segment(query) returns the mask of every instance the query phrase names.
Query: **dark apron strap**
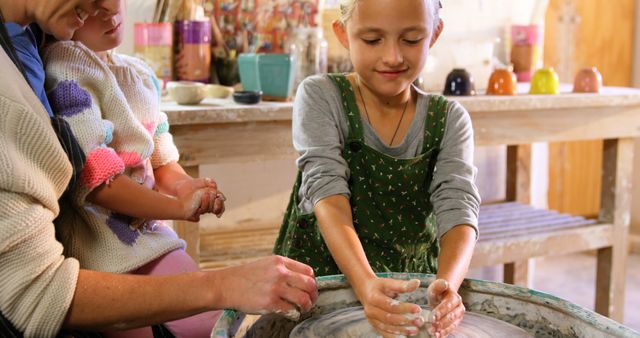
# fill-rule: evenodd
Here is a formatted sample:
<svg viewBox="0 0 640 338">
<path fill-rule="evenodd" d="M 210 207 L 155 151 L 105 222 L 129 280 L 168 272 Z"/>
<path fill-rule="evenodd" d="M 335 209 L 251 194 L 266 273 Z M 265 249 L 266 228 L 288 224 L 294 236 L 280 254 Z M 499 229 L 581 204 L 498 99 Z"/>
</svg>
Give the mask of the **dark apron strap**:
<svg viewBox="0 0 640 338">
<path fill-rule="evenodd" d="M 351 143 L 353 141 L 360 141 L 364 144 L 364 136 L 361 118 L 359 109 L 356 103 L 355 96 L 351 84 L 344 74 L 328 74 L 329 77 L 339 89 L 344 111 L 349 127 L 349 134 L 347 138 L 348 139 L 347 143 Z"/>
<path fill-rule="evenodd" d="M 439 150 L 441 147 L 442 140 L 444 136 L 444 129 L 446 122 L 448 102 L 444 96 L 438 95 L 432 95 L 430 98 L 426 114 L 424 136 L 422 154 L 432 148 Z"/>
</svg>

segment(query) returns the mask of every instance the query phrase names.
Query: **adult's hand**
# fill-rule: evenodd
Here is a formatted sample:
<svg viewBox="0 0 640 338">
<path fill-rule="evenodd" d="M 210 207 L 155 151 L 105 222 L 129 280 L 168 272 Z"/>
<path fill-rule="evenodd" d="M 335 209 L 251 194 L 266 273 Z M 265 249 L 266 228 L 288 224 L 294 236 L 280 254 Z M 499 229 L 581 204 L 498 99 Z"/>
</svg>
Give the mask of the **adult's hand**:
<svg viewBox="0 0 640 338">
<path fill-rule="evenodd" d="M 232 267 L 219 271 L 223 282 L 213 287 L 220 288 L 221 303 L 226 308 L 233 308 L 249 314 L 279 313 L 290 314 L 296 311 L 307 312 L 313 307 L 317 299 L 318 293 L 313 271 L 309 266 L 291 259 L 279 256 L 269 256 L 241 266 Z"/>
</svg>

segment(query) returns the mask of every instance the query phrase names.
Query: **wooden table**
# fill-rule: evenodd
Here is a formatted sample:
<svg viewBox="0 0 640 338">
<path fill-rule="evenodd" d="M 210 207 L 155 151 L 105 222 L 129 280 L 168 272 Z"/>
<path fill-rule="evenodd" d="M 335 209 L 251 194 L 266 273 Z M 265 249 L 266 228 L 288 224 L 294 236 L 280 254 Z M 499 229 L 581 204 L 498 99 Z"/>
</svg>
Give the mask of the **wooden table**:
<svg viewBox="0 0 640 338">
<path fill-rule="evenodd" d="M 596 311 L 622 322 L 628 244 L 633 148 L 634 138 L 640 137 L 640 90 L 621 88 L 604 88 L 601 94 L 564 94 L 549 96 L 524 95 L 511 97 L 483 96 L 455 98 L 469 111 L 474 127 L 476 145 L 508 145 L 508 170 L 507 199 L 529 204 L 530 194 L 531 143 L 604 139 L 602 205 L 597 224 L 578 231 L 567 230 L 553 237 L 533 237 L 529 240 L 520 242 L 478 243 L 472 266 L 503 263 L 513 283 L 520 281 L 527 275 L 527 259 L 532 257 L 597 249 Z M 291 144 L 291 103 L 264 103 L 254 106 L 239 106 L 227 100 L 206 99 L 200 106 L 188 107 L 167 103 L 161 108 L 168 114 L 172 134 L 181 153 L 181 164 L 194 176 L 198 175 L 200 165 L 214 163 L 241 162 L 292 157 L 293 151 Z M 188 242 L 189 253 L 195 258 L 199 257 L 199 229 L 188 222 L 175 222 L 176 231 Z"/>
</svg>

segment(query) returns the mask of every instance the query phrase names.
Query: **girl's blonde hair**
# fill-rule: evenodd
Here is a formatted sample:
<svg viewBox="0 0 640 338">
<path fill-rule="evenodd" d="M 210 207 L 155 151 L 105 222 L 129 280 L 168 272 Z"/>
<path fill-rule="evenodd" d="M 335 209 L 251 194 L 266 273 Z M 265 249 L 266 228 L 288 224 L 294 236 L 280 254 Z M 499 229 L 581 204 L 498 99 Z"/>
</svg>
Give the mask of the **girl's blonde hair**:
<svg viewBox="0 0 640 338">
<path fill-rule="evenodd" d="M 339 19 L 342 24 L 345 25 L 352 15 L 356 5 L 359 0 L 340 0 L 340 17 Z M 425 0 L 430 6 L 432 10 L 434 21 L 434 29 L 438 25 L 440 20 L 439 15 L 439 9 L 441 8 L 441 4 L 440 0 Z"/>
</svg>

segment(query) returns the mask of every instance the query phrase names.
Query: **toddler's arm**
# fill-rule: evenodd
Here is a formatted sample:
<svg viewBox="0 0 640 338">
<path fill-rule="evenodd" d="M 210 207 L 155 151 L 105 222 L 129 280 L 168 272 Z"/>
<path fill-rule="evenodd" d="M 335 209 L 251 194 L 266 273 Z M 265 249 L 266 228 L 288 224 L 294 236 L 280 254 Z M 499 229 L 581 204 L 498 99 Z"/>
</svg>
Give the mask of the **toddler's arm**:
<svg viewBox="0 0 640 338">
<path fill-rule="evenodd" d="M 156 188 L 161 192 L 173 196 L 178 196 L 188 194 L 190 189 L 198 189 L 199 184 L 195 182 L 201 179 L 195 179 L 188 175 L 180 165 L 176 162 L 171 162 L 154 169 L 154 175 L 156 179 Z M 207 198 L 211 206 L 203 212 L 213 212 L 216 216 L 221 217 L 225 210 L 225 204 L 226 198 L 223 193 L 219 190 L 215 181 L 209 178 L 203 178 L 207 183 L 207 187 L 214 196 L 213 199 L 203 195 L 202 198 Z"/>
<path fill-rule="evenodd" d="M 175 198 L 147 188 L 141 185 L 124 175 L 118 175 L 112 182 L 101 185 L 93 190 L 87 197 L 88 201 L 116 212 L 138 218 L 149 219 L 166 219 L 198 221 L 201 214 L 211 211 L 216 195 L 215 190 L 211 188 L 211 182 L 205 179 L 194 180 L 193 185 L 186 191 Z"/>
</svg>

